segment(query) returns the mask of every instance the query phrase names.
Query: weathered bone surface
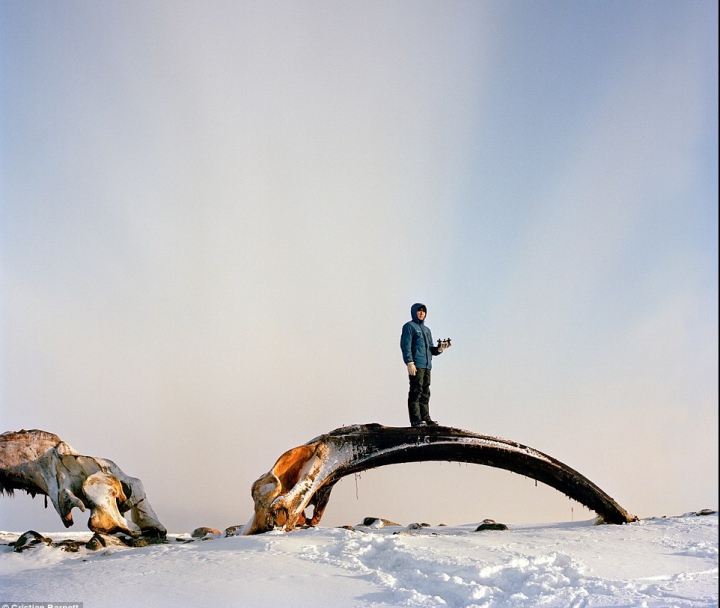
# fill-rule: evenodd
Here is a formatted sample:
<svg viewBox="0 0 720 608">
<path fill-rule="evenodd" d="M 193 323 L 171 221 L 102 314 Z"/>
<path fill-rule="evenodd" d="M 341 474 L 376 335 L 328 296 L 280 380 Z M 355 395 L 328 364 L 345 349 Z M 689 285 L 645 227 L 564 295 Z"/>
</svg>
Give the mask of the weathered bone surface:
<svg viewBox="0 0 720 608">
<path fill-rule="evenodd" d="M 321 519 L 333 487 L 342 477 L 385 465 L 423 461 L 448 461 L 474 463 L 505 469 L 531 478 L 551 486 L 594 511 L 608 523 L 619 524 L 637 520 L 601 489 L 579 473 L 555 459 L 529 447 L 507 440 L 476 434 L 450 427 L 386 427 L 376 423 L 339 428 L 284 453 L 269 472 L 257 480 L 252 486 L 255 514 L 242 530 L 245 535 L 260 533 L 280 527 L 288 531 L 302 524 L 316 525 Z M 305 511 L 310 505 L 314 508 L 311 517 L 306 516 Z"/>
<path fill-rule="evenodd" d="M 33 496 L 41 494 L 49 498 L 66 527 L 73 525 L 72 508 L 77 507 L 84 512 L 88 507 L 91 511 L 88 527 L 95 532 L 107 534 L 122 532 L 132 536 L 165 536 L 167 532 L 156 516 L 147 498 L 141 481 L 125 474 L 116 464 L 109 460 L 81 455 L 54 434 L 36 429 L 6 432 L 0 435 L 0 493 L 5 492 L 12 495 L 15 490 L 22 490 Z M 130 520 L 121 515 L 130 511 Z"/>
</svg>

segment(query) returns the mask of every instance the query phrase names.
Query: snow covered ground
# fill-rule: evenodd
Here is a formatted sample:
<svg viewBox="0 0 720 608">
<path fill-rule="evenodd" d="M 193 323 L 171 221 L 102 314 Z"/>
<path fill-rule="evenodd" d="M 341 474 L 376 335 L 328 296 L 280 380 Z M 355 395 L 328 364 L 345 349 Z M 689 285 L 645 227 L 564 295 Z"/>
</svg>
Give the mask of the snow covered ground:
<svg viewBox="0 0 720 608">
<path fill-rule="evenodd" d="M 190 535 L 170 535 L 168 543 L 141 548 L 114 548 L 73 553 L 44 545 L 16 554 L 8 544 L 0 545 L 0 603 L 83 602 L 85 608 L 140 606 L 167 607 L 211 606 L 216 607 L 400 606 L 503 607 L 718 607 L 718 514 L 650 519 L 620 526 L 594 526 L 592 521 L 557 524 L 508 524 L 509 530 L 474 532 L 478 524 L 450 527 L 441 526 L 413 529 L 403 526 L 303 529 L 291 533 L 275 532 L 249 537 L 220 537 L 183 543 Z M 56 540 L 68 538 L 88 540 L 90 533 L 46 534 Z M 12 542 L 17 535 L 2 533 L 0 543 Z"/>
</svg>

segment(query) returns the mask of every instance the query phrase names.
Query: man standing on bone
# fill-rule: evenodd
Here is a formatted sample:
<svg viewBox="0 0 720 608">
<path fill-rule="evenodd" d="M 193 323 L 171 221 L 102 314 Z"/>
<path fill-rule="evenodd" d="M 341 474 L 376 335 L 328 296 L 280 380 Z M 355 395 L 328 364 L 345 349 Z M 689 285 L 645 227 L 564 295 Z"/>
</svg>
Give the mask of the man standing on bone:
<svg viewBox="0 0 720 608">
<path fill-rule="evenodd" d="M 438 355 L 451 346 L 450 339 L 438 340 L 438 345 L 433 345 L 433 341 L 431 331 L 424 323 L 427 313 L 427 307 L 421 303 L 416 303 L 411 306 L 411 320 L 404 325 L 402 329 L 400 344 L 404 361 L 407 367 L 409 380 L 408 409 L 411 426 L 416 427 L 431 425 L 436 426 L 438 423 L 430 418 L 429 409 L 432 357 Z"/>
</svg>

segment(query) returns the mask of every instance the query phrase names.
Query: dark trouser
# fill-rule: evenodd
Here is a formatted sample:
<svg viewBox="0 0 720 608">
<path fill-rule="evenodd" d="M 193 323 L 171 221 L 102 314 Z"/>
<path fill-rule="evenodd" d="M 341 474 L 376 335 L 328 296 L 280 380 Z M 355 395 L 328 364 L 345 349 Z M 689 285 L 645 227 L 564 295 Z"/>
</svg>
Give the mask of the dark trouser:
<svg viewBox="0 0 720 608">
<path fill-rule="evenodd" d="M 418 368 L 415 376 L 409 375 L 409 384 L 408 407 L 410 423 L 430 420 L 429 411 L 430 387 L 431 377 L 431 369 Z"/>
</svg>

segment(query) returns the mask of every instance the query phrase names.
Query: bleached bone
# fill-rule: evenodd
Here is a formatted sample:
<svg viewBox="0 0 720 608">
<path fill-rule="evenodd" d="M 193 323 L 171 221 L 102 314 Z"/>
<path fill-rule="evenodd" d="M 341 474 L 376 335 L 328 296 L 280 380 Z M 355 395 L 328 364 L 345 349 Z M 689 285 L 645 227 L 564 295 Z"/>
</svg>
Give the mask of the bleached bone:
<svg viewBox="0 0 720 608">
<path fill-rule="evenodd" d="M 22 490 L 33 496 L 41 494 L 49 498 L 66 528 L 73 525 L 72 509 L 76 507 L 84 512 L 88 507 L 91 511 L 88 527 L 93 531 L 106 534 L 121 532 L 131 535 L 165 536 L 167 532 L 164 526 L 160 523 L 147 498 L 141 480 L 126 475 L 113 461 L 81 455 L 54 434 L 35 429 L 6 432 L 0 435 L 0 493 L 5 492 L 11 495 L 17 490 Z M 130 511 L 130 521 L 121 515 Z"/>
<path fill-rule="evenodd" d="M 576 471 L 555 459 L 529 447 L 507 440 L 475 434 L 455 428 L 439 426 L 394 428 L 373 424 L 339 428 L 284 453 L 270 470 L 253 484 L 251 491 L 255 506 L 254 516 L 243 528 L 242 534 L 247 535 L 269 531 L 278 527 L 289 531 L 302 524 L 317 525 L 321 519 L 333 487 L 342 477 L 385 465 L 423 461 L 448 461 L 472 463 L 505 469 L 539 481 L 563 493 L 597 513 L 607 523 L 621 524 L 637 520 L 596 485 Z M 304 513 L 311 505 L 313 509 L 311 518 Z"/>
</svg>

